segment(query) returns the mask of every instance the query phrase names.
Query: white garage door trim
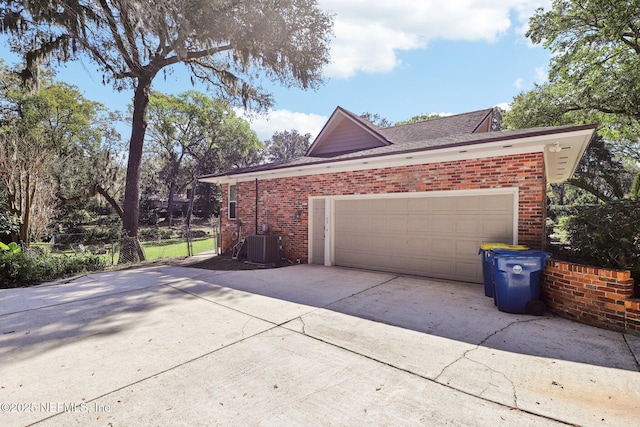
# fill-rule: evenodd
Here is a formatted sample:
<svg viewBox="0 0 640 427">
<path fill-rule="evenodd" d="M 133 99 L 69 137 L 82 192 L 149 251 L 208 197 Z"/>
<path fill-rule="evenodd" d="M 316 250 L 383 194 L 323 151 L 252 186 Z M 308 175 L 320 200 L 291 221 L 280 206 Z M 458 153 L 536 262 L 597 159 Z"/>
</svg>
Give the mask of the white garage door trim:
<svg viewBox="0 0 640 427">
<path fill-rule="evenodd" d="M 513 229 L 512 244 L 517 244 L 518 228 L 519 192 L 517 187 L 508 187 L 506 188 L 483 189 L 473 190 L 456 190 L 406 193 L 391 193 L 310 197 L 309 198 L 309 218 L 308 243 L 309 263 L 313 263 L 318 254 L 314 254 L 314 246 L 313 241 L 314 231 L 321 231 L 319 230 L 314 230 L 314 222 L 318 228 L 323 222 L 325 227 L 324 236 L 324 257 L 318 259 L 324 262 L 324 266 L 331 266 L 335 265 L 335 202 L 341 200 L 362 200 L 404 198 L 447 197 L 477 196 L 488 195 L 513 195 Z M 324 221 L 314 221 L 315 212 L 313 208 L 314 203 L 320 203 L 324 201 Z"/>
</svg>

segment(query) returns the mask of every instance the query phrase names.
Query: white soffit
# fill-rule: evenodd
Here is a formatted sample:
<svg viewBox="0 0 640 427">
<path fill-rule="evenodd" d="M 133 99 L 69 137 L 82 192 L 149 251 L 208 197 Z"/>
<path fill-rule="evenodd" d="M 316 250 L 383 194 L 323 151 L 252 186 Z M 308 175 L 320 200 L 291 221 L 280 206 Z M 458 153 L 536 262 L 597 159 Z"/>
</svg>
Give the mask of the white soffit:
<svg viewBox="0 0 640 427">
<path fill-rule="evenodd" d="M 222 184 L 246 181 L 293 177 L 374 169 L 476 159 L 501 156 L 543 152 L 546 165 L 545 171 L 548 183 L 560 183 L 571 177 L 595 131 L 593 128 L 584 129 L 552 134 L 547 134 L 496 141 L 417 151 L 391 154 L 380 156 L 325 161 L 276 169 L 257 171 L 213 177 L 201 178 L 201 182 Z"/>
<path fill-rule="evenodd" d="M 557 140 L 545 146 L 544 154 L 546 174 L 548 183 L 560 183 L 565 181 L 571 177 L 575 171 L 595 131 L 595 129 L 579 132 L 574 135 L 566 136 L 562 138 L 556 138 Z"/>
</svg>

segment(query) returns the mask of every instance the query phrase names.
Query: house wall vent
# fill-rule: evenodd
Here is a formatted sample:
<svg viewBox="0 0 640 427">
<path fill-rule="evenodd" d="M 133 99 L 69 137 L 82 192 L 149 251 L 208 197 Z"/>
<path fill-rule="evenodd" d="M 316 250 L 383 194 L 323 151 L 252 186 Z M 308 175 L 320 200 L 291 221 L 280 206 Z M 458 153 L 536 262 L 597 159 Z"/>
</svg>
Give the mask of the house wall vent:
<svg viewBox="0 0 640 427">
<path fill-rule="evenodd" d="M 281 241 L 281 236 L 275 235 L 249 235 L 247 241 L 247 257 L 249 261 L 260 263 L 273 263 L 278 261 L 280 257 Z"/>
</svg>

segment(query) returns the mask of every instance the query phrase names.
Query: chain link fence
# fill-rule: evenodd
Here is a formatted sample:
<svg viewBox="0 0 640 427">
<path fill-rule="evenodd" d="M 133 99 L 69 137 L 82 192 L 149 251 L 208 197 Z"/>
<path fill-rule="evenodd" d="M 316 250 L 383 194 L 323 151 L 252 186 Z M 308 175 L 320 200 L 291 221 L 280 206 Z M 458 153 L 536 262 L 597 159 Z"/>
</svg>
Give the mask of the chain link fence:
<svg viewBox="0 0 640 427">
<path fill-rule="evenodd" d="M 118 231 L 110 230 L 95 230 L 75 233 L 54 233 L 47 243 L 42 243 L 37 246 L 45 246 L 53 253 L 71 254 L 76 253 L 88 253 L 100 256 L 107 265 L 136 263 L 144 259 L 148 261 L 165 258 L 188 257 L 207 251 L 218 253 L 219 230 L 215 223 L 210 230 L 199 229 L 195 230 L 185 228 L 175 229 L 158 227 L 154 228 L 144 228 L 139 230 L 138 238 L 120 236 Z"/>
</svg>

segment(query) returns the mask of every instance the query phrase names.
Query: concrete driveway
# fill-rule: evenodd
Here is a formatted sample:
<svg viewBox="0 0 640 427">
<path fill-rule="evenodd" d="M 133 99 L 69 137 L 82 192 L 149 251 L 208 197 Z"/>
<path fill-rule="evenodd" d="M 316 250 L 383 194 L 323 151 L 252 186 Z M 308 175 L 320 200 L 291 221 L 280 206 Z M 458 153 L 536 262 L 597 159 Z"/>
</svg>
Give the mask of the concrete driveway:
<svg viewBox="0 0 640 427">
<path fill-rule="evenodd" d="M 550 316 L 538 317 L 500 313 L 478 285 L 339 268 L 301 265 L 278 269 L 226 272 L 174 266 L 152 267 L 89 275 L 64 284 L 0 291 L 0 426 L 88 426 L 336 425 L 409 425 L 538 426 L 554 425 L 637 426 L 640 413 L 639 337 L 597 329 Z"/>
</svg>

